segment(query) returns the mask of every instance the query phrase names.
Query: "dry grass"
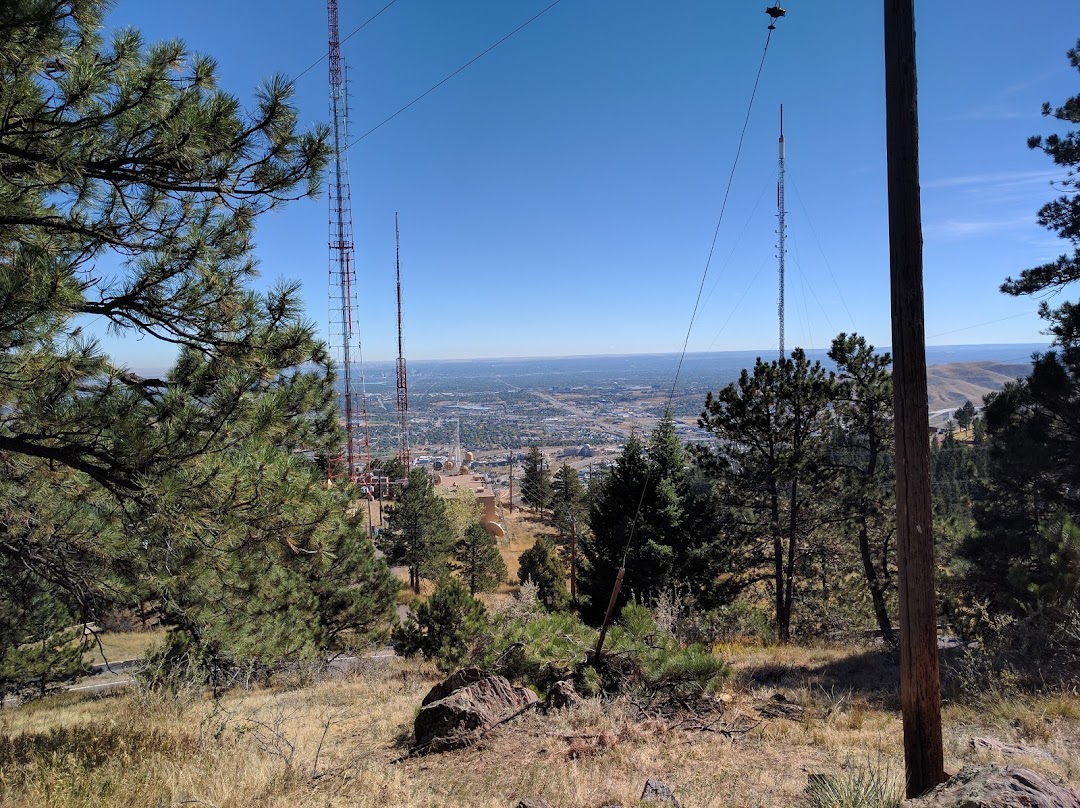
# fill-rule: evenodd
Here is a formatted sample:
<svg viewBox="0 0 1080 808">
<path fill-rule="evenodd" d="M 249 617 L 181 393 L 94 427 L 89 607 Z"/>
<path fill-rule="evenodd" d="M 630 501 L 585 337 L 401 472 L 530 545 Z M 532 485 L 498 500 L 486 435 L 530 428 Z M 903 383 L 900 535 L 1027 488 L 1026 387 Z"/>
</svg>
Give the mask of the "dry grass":
<svg viewBox="0 0 1080 808">
<path fill-rule="evenodd" d="M 159 645 L 165 639 L 163 630 L 156 629 L 147 631 L 117 632 L 100 632 L 94 637 L 89 638 L 91 643 L 84 655 L 84 661 L 90 664 L 112 663 L 126 660 L 142 658 L 147 651 Z"/>
<path fill-rule="evenodd" d="M 0 804 L 18 806 L 263 806 L 287 808 L 462 806 L 506 808 L 524 796 L 541 795 L 554 806 L 634 805 L 648 775 L 672 785 L 683 806 L 807 806 L 805 790 L 809 773 L 902 772 L 901 726 L 890 682 L 895 681 L 895 667 L 879 653 L 854 649 L 727 645 L 722 652 L 736 670 L 732 685 L 724 695 L 723 727 L 754 728 L 734 735 L 675 726 L 678 720 L 645 714 L 630 702 L 597 703 L 553 716 L 527 715 L 491 733 L 479 746 L 440 755 L 402 759 L 419 701 L 437 677 L 431 668 L 398 660 L 375 662 L 347 677 L 297 689 L 275 688 L 229 694 L 217 703 L 198 693 L 164 698 L 134 691 L 97 699 L 65 695 L 0 713 Z M 947 770 L 990 758 L 971 749 L 967 739 L 981 735 L 1046 749 L 1053 757 L 1016 760 L 1053 778 L 1080 787 L 1080 696 L 1062 692 L 973 706 L 949 705 L 945 711 Z"/>
<path fill-rule="evenodd" d="M 521 554 L 532 547 L 540 536 L 555 537 L 555 530 L 541 521 L 538 516 L 525 509 L 518 507 L 512 514 L 505 512 L 509 530 L 509 542 L 499 541 L 499 548 L 507 569 L 507 577 L 509 581 L 516 581 L 519 568 L 519 561 Z M 500 587 L 500 592 L 516 591 L 516 586 Z"/>
</svg>

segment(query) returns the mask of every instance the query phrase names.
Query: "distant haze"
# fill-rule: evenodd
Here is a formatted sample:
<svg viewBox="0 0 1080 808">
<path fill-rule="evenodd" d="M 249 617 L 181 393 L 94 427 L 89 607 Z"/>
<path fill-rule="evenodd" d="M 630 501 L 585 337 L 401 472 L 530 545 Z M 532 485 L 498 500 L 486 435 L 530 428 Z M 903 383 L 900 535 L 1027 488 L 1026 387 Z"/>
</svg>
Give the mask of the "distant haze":
<svg viewBox="0 0 1080 808">
<path fill-rule="evenodd" d="M 497 379 L 524 386 L 557 386 L 587 381 L 591 378 L 616 378 L 627 384 L 672 384 L 680 357 L 675 353 L 600 355 L 556 357 L 514 357 L 455 360 L 407 359 L 410 383 L 423 379 L 452 378 L 459 382 L 471 379 L 477 381 Z M 1033 353 L 1047 351 L 1048 344 L 1005 344 L 926 346 L 927 366 L 961 363 L 995 363 L 1003 365 L 1028 367 Z M 758 356 L 770 362 L 777 357 L 776 348 L 752 351 L 728 351 L 686 354 L 683 362 L 679 380 L 722 385 L 734 380 L 742 369 L 752 367 Z M 365 363 L 365 379 L 370 386 L 394 382 L 395 362 L 377 361 Z M 805 352 L 812 359 L 830 365 L 826 349 L 810 349 Z M 161 375 L 165 368 L 136 368 L 132 371 L 145 376 Z M 878 351 L 889 351 L 889 346 L 877 346 Z"/>
</svg>

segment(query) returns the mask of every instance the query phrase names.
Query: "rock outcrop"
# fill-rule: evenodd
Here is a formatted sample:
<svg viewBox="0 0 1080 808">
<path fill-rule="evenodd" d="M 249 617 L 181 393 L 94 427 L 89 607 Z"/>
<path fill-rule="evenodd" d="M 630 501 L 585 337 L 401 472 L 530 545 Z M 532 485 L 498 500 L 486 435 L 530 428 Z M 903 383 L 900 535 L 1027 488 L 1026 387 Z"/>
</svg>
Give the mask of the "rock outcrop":
<svg viewBox="0 0 1080 808">
<path fill-rule="evenodd" d="M 920 798 L 908 800 L 902 803 L 903 808 L 1080 808 L 1080 796 L 1075 791 L 1052 783 L 1033 771 L 1021 767 L 993 764 L 966 767 L 959 773 Z"/>
<path fill-rule="evenodd" d="M 414 722 L 414 731 L 417 747 L 423 752 L 438 752 L 466 746 L 478 740 L 482 733 L 499 722 L 511 717 L 535 702 L 537 697 L 528 689 L 514 686 L 504 677 L 486 674 L 476 668 L 459 671 L 440 684 L 436 685 L 423 701 L 423 705 Z"/>
</svg>

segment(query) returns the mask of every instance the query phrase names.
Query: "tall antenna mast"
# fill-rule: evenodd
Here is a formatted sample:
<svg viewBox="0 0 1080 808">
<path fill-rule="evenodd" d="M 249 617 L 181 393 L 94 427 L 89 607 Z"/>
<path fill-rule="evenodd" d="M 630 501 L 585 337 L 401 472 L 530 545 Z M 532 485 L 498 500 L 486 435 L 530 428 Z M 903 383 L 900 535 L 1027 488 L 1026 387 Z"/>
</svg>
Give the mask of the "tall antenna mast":
<svg viewBox="0 0 1080 808">
<path fill-rule="evenodd" d="M 779 276 L 778 291 L 779 356 L 782 361 L 785 355 L 784 339 L 785 335 L 785 268 L 786 246 L 785 195 L 785 144 L 783 132 L 783 107 L 781 103 L 780 110 L 780 123 L 777 198 L 778 210 L 778 272 Z"/>
<path fill-rule="evenodd" d="M 398 357 L 396 373 L 397 391 L 397 412 L 399 420 L 399 458 L 403 464 L 407 474 L 411 466 L 410 448 L 408 434 L 408 395 L 406 365 L 403 348 L 403 332 L 402 299 L 400 264 L 400 243 L 398 221 L 398 215 L 395 211 L 396 278 L 397 290 Z"/>
<path fill-rule="evenodd" d="M 338 0 L 327 0 L 329 36 L 329 81 L 333 152 L 329 189 L 329 304 L 330 338 L 341 377 L 339 399 L 346 436 L 344 448 L 345 477 L 353 482 L 363 478 L 370 468 L 370 447 L 358 322 L 353 311 L 357 306 L 357 283 L 347 151 L 348 133 L 348 104 L 340 49 Z M 331 465 L 331 479 L 335 476 Z"/>
</svg>

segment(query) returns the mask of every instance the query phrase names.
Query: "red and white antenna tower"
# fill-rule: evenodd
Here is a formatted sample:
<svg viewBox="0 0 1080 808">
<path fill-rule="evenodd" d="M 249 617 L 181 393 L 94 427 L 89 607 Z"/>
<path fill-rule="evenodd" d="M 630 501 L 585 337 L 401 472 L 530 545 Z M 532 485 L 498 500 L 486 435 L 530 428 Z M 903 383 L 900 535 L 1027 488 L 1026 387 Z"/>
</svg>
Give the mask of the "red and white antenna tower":
<svg viewBox="0 0 1080 808">
<path fill-rule="evenodd" d="M 340 50 L 338 0 L 327 0 L 329 35 L 329 80 L 333 151 L 329 187 L 329 307 L 330 337 L 340 375 L 340 410 L 346 433 L 343 457 L 345 477 L 353 481 L 365 479 L 370 467 L 370 445 L 358 320 L 354 311 L 357 307 L 357 280 L 347 153 L 348 133 L 348 103 Z M 331 463 L 331 477 L 337 476 Z"/>
<path fill-rule="evenodd" d="M 411 457 L 408 433 L 408 395 L 406 365 L 403 348 L 403 328 L 400 262 L 400 243 L 397 211 L 395 214 L 396 277 L 397 285 L 398 357 L 396 371 L 397 395 L 397 412 L 399 420 L 399 458 L 403 464 L 407 474 L 411 467 Z"/>
<path fill-rule="evenodd" d="M 779 356 L 782 361 L 785 353 L 784 343 L 785 331 L 785 265 L 786 253 L 785 188 L 785 143 L 783 133 L 783 108 L 781 104 L 780 109 L 780 127 L 777 194 L 778 214 L 778 265 L 779 274 L 778 297 L 779 345 Z"/>
</svg>

